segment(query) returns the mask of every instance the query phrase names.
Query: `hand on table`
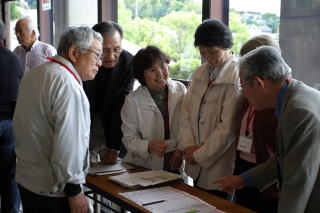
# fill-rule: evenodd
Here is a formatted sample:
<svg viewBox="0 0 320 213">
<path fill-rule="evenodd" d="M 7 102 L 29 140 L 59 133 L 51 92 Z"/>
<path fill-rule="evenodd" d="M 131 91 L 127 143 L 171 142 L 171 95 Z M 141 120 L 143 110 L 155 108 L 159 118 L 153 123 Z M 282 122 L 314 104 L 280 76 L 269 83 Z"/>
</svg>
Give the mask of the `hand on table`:
<svg viewBox="0 0 320 213">
<path fill-rule="evenodd" d="M 117 162 L 118 156 L 118 152 L 114 150 L 108 150 L 105 154 L 103 158 L 101 160 L 101 164 L 115 164 Z"/>
</svg>

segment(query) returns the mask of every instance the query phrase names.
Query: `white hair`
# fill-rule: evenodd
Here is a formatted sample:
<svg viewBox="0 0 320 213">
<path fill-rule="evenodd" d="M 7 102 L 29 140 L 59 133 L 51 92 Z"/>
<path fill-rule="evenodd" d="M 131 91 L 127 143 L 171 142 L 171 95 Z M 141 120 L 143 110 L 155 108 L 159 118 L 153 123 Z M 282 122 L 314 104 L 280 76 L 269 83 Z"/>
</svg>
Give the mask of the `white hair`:
<svg viewBox="0 0 320 213">
<path fill-rule="evenodd" d="M 90 28 L 88 27 L 72 27 L 68 29 L 62 34 L 57 51 L 58 55 L 65 56 L 71 46 L 75 45 L 80 51 L 89 48 L 92 44 L 93 39 L 97 39 L 102 43 L 103 39 L 101 35 Z"/>
<path fill-rule="evenodd" d="M 38 38 L 39 38 L 40 34 L 35 22 L 34 22 L 32 18 L 28 16 L 24 17 L 18 20 L 18 21 L 23 20 L 27 20 L 27 28 L 30 33 L 33 31 L 35 32 L 35 37 Z"/>
<path fill-rule="evenodd" d="M 244 73 L 244 80 L 251 82 L 253 78 L 257 76 L 263 79 L 268 80 L 275 82 L 279 82 L 286 78 L 291 76 L 291 69 L 286 63 L 282 57 L 280 51 L 274 47 L 266 46 L 262 46 L 253 50 L 241 57 L 238 62 L 238 66 L 240 70 L 240 73 Z"/>
</svg>

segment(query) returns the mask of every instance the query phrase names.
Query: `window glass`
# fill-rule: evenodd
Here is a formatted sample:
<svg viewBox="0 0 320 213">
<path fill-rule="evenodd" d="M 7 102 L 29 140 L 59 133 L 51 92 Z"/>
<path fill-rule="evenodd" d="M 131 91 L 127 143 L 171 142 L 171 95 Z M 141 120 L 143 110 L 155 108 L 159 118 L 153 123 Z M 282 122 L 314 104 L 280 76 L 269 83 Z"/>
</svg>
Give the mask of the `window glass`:
<svg viewBox="0 0 320 213">
<path fill-rule="evenodd" d="M 194 34 L 196 27 L 202 22 L 202 0 L 118 0 L 118 21 L 124 31 L 124 40 L 123 47 L 134 54 L 141 48 L 150 45 L 155 45 L 171 57 L 172 61 L 170 65 L 170 74 L 172 78 L 186 79 L 190 79 L 192 72 L 201 64 L 200 56 L 193 44 L 194 40 Z"/>
<path fill-rule="evenodd" d="M 11 29 L 9 30 L 11 31 L 7 32 L 6 41 L 7 47 L 14 51 L 15 47 L 19 45 L 15 33 L 14 28 L 17 21 L 18 20 L 23 17 L 28 16 L 35 22 L 33 23 L 37 23 L 37 0 L 23 0 L 21 1 L 10 1 L 5 3 L 7 8 L 8 8 L 8 12 L 5 17 L 7 21 L 6 20 L 7 29 Z"/>
<path fill-rule="evenodd" d="M 54 46 L 58 46 L 61 36 L 65 30 L 69 27 L 74 27 L 87 26 L 91 27 L 97 23 L 98 23 L 98 0 L 57 0 L 53 2 L 53 10 L 54 16 L 53 14 L 54 36 Z"/>
<path fill-rule="evenodd" d="M 279 35 L 280 11 L 281 0 L 240 0 L 230 0 L 229 20 L 229 24 L 230 30 L 233 32 L 234 42 L 233 50 L 237 55 L 243 43 L 252 37 L 258 35 L 265 34 L 269 35 L 273 38 L 278 41 Z"/>
</svg>

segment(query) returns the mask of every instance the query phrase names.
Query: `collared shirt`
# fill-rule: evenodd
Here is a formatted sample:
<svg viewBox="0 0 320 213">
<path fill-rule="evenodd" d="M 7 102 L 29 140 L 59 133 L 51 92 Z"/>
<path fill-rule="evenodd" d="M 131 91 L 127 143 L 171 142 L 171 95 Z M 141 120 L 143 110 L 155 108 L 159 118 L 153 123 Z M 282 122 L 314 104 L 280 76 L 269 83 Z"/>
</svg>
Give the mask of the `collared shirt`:
<svg viewBox="0 0 320 213">
<path fill-rule="evenodd" d="M 25 73 L 29 72 L 32 68 L 43 63 L 47 61 L 47 57 L 52 57 L 56 55 L 57 53 L 56 49 L 52 46 L 46 43 L 36 40 L 33 44 L 30 51 L 26 51 L 24 47 L 20 45 L 15 48 L 14 53 L 20 57 L 22 66 L 24 69 Z"/>
<path fill-rule="evenodd" d="M 37 194 L 56 197 L 65 196 L 63 190 L 65 183 L 81 184 L 85 183 L 86 172 L 89 165 L 89 156 L 88 147 L 89 143 L 90 123 L 89 103 L 82 87 L 82 81 L 78 82 L 72 74 L 64 67 L 57 63 L 47 62 L 38 66 L 25 75 L 21 83 L 15 112 L 13 120 L 14 130 L 16 138 L 16 150 L 17 159 L 16 178 L 17 182 L 27 189 Z M 60 56 L 56 56 L 55 59 L 63 63 L 71 69 L 78 79 L 81 79 L 79 74 L 69 61 Z"/>
<path fill-rule="evenodd" d="M 286 80 L 281 87 L 276 99 L 275 104 L 275 115 L 277 118 L 278 119 L 280 118 L 281 108 L 282 103 L 282 99 L 284 95 L 290 81 L 291 80 Z"/>
</svg>

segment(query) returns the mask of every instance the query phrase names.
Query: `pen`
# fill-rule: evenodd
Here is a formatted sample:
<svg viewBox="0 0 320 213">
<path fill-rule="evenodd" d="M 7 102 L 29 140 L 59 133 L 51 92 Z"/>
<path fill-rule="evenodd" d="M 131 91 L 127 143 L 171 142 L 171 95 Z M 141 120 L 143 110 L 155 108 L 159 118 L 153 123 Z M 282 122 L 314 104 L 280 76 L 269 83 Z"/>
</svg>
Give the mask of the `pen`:
<svg viewBox="0 0 320 213">
<path fill-rule="evenodd" d="M 145 206 L 154 204 L 166 201 L 164 200 L 158 200 L 160 201 L 156 201 L 142 204 L 142 206 Z"/>
</svg>

